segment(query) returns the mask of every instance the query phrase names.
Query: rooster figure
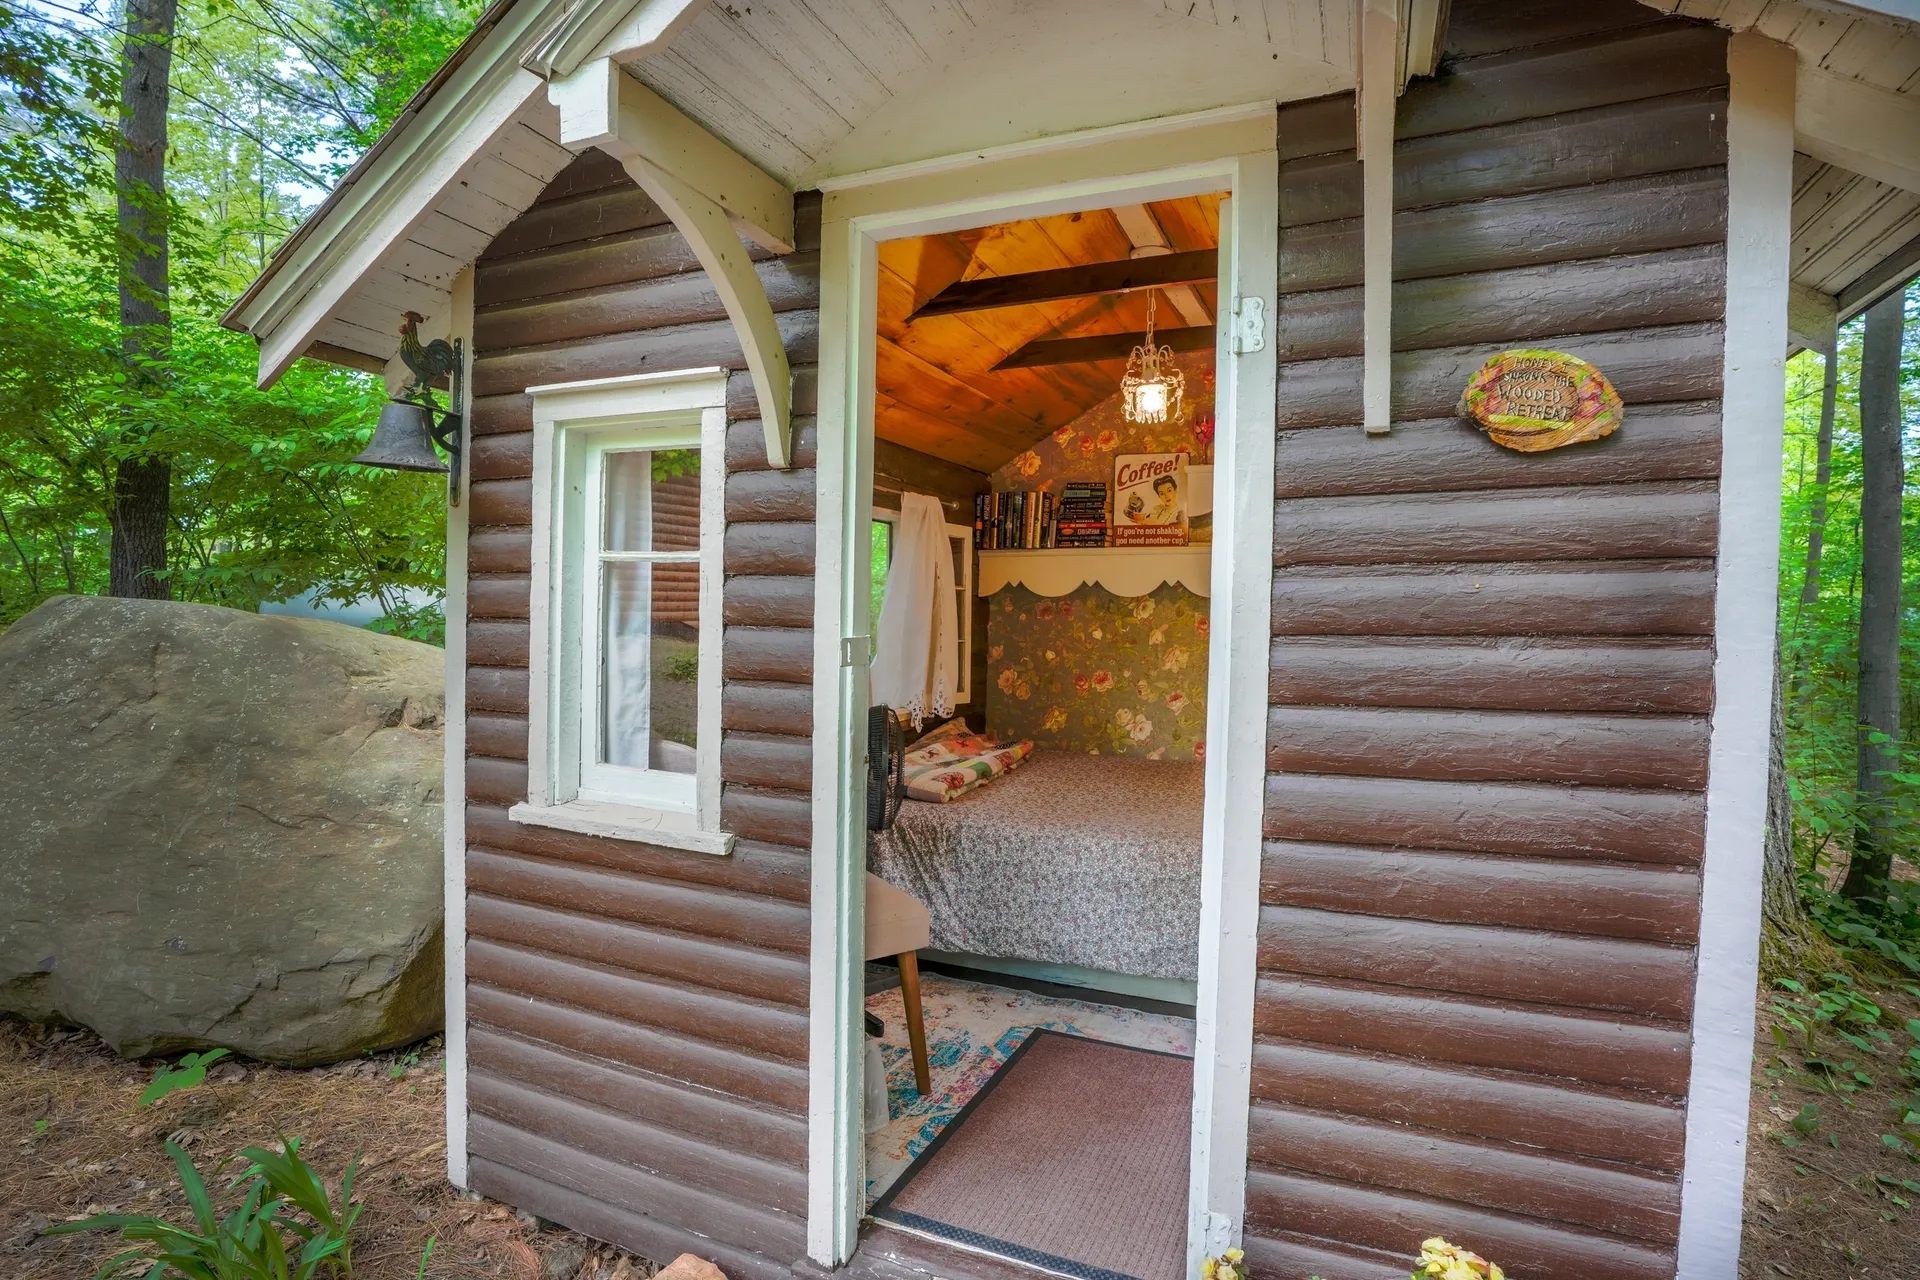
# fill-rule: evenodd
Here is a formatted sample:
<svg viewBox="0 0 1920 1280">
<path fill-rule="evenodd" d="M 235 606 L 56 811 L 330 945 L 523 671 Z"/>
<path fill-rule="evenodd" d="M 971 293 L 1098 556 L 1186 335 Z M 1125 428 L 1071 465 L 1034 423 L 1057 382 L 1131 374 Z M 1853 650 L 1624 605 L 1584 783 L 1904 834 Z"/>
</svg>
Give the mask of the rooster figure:
<svg viewBox="0 0 1920 1280">
<path fill-rule="evenodd" d="M 414 377 L 402 390 L 400 398 L 433 405 L 431 386 L 437 381 L 454 373 L 458 360 L 454 347 L 446 339 L 435 339 L 423 345 L 419 340 L 417 328 L 426 318 L 418 312 L 406 311 L 401 329 L 400 356 Z"/>
</svg>

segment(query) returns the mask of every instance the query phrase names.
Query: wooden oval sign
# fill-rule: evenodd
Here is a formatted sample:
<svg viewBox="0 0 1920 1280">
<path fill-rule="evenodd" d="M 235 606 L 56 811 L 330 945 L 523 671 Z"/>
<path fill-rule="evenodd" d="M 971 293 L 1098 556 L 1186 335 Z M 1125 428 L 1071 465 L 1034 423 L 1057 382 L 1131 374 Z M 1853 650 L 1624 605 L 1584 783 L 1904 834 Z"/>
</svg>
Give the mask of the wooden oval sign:
<svg viewBox="0 0 1920 1280">
<path fill-rule="evenodd" d="M 1605 375 L 1590 363 L 1565 353 L 1538 348 L 1506 351 L 1491 357 L 1472 377 L 1460 401 L 1457 412 L 1476 421 L 1496 443 L 1522 452 L 1536 452 L 1603 437 L 1618 429 L 1624 413 L 1621 399 Z"/>
</svg>

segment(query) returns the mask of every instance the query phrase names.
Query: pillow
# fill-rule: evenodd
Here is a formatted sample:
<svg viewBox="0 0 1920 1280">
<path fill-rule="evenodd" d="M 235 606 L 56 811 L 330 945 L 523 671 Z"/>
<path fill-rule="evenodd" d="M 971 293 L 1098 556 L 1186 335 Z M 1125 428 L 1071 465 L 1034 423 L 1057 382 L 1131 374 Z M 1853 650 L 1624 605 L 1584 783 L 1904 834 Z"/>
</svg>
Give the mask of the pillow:
<svg viewBox="0 0 1920 1280">
<path fill-rule="evenodd" d="M 904 771 L 907 798 L 936 803 L 949 802 L 1019 765 L 1031 752 L 1034 744 L 1028 739 L 1006 746 L 971 732 L 963 720 L 955 719 L 923 736 L 906 750 Z"/>
</svg>

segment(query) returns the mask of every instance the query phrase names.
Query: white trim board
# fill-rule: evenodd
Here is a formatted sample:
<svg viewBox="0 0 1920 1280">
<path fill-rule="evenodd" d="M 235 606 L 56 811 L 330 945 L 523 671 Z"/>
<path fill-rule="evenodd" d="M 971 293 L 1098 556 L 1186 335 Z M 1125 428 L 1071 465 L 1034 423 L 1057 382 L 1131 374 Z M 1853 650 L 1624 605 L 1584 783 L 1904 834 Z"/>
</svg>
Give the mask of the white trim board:
<svg viewBox="0 0 1920 1280">
<path fill-rule="evenodd" d="M 1738 1271 L 1755 1017 L 1775 640 L 1794 139 L 1795 54 L 1791 48 L 1752 33 L 1738 33 L 1729 40 L 1727 283 L 1719 527 L 1714 628 L 1715 706 L 1711 729 L 1698 956 L 1678 1251 L 1678 1280 L 1733 1280 Z"/>
<path fill-rule="evenodd" d="M 820 1265 L 837 1265 L 853 1252 L 862 1202 L 859 1012 L 863 996 L 864 778 L 870 558 L 862 554 L 871 501 L 877 252 L 882 241 L 1058 213 L 1224 190 L 1220 278 L 1236 299 L 1259 299 L 1273 315 L 1278 249 L 1276 114 L 1270 103 L 1257 112 L 1209 113 L 1185 130 L 1157 122 L 1087 138 L 1052 138 L 1044 151 L 1023 148 L 996 161 L 977 154 L 883 176 L 875 187 L 836 187 L 823 200 L 816 566 L 810 979 L 808 1253 Z M 1268 674 L 1276 367 L 1271 339 L 1244 353 L 1234 350 L 1228 329 L 1237 307 L 1222 304 L 1218 361 L 1219 470 L 1231 486 L 1216 489 L 1211 595 L 1233 606 L 1215 614 L 1210 651 L 1207 781 L 1188 1266 L 1239 1238 L 1245 1199 L 1262 798 L 1265 769 L 1264 717 L 1230 717 L 1229 707 L 1265 704 Z"/>
<path fill-rule="evenodd" d="M 467 606 L 468 602 L 468 491 L 471 465 L 462 466 L 458 501 L 447 510 L 445 621 L 445 712 L 443 744 L 444 1041 L 446 1081 L 447 1168 L 450 1182 L 463 1190 L 468 1186 L 466 996 L 466 840 L 465 811 Z M 464 340 L 463 351 L 470 370 L 473 357 L 474 271 L 470 266 L 453 280 L 448 337 Z M 471 459 L 471 394 L 466 395 L 459 429 L 463 458 Z"/>
</svg>

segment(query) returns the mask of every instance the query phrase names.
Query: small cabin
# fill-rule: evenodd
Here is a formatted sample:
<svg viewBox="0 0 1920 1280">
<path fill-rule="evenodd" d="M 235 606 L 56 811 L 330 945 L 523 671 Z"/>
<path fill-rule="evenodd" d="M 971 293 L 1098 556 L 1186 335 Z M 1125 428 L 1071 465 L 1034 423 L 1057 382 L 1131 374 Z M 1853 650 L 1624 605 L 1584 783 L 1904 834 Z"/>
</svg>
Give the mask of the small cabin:
<svg viewBox="0 0 1920 1280">
<path fill-rule="evenodd" d="M 1920 271 L 1920 38 L 1911 4 L 1599 0 L 503 0 L 271 262 L 227 317 L 258 340 L 263 384 L 306 357 L 380 373 L 396 397 L 449 416 L 446 861 L 449 1176 L 459 1185 L 663 1262 L 690 1251 L 739 1280 L 816 1276 L 1181 1280 L 1235 1246 L 1260 1280 L 1401 1280 L 1423 1238 L 1444 1234 L 1531 1280 L 1733 1280 L 1740 1248 L 1776 604 L 1784 361 Z M 1510 399 L 1592 431 L 1552 449 L 1501 428 L 1470 396 L 1508 352 L 1585 371 Z M 455 346 L 444 389 L 410 380 L 406 336 Z"/>
</svg>

